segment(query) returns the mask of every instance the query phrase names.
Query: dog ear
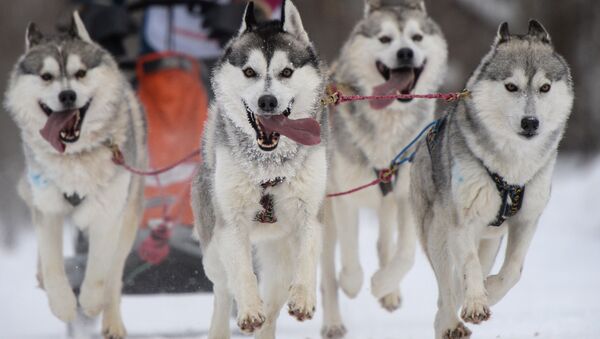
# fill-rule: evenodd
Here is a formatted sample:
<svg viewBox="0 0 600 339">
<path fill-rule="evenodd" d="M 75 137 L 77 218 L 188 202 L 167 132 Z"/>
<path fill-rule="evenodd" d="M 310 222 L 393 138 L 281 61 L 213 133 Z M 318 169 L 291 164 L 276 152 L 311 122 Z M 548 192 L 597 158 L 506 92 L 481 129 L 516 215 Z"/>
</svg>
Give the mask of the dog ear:
<svg viewBox="0 0 600 339">
<path fill-rule="evenodd" d="M 242 24 L 239 30 L 239 35 L 244 34 L 242 33 L 250 32 L 256 27 L 257 23 L 257 21 L 255 15 L 254 2 L 250 0 L 247 4 L 244 12 Z"/>
<path fill-rule="evenodd" d="M 284 0 L 282 6 L 281 24 L 283 31 L 289 33 L 306 42 L 310 41 L 307 33 L 303 26 L 299 12 L 291 0 Z"/>
<path fill-rule="evenodd" d="M 497 45 L 507 42 L 510 40 L 510 36 L 509 27 L 507 22 L 504 22 L 499 26 L 495 43 Z"/>
<path fill-rule="evenodd" d="M 77 37 L 84 41 L 89 43 L 93 43 L 92 39 L 91 39 L 89 34 L 83 23 L 79 14 L 78 11 L 74 11 L 73 14 L 71 26 L 70 30 L 70 34 L 75 37 Z"/>
<path fill-rule="evenodd" d="M 380 8 L 381 8 L 382 5 L 381 0 L 365 0 L 365 16 L 367 16 L 372 12 Z"/>
<path fill-rule="evenodd" d="M 26 50 L 28 50 L 34 46 L 40 43 L 43 38 L 43 34 L 38 29 L 36 24 L 32 22 L 30 22 L 26 30 Z"/>
<path fill-rule="evenodd" d="M 537 38 L 543 42 L 544 43 L 550 43 L 551 41 L 550 37 L 548 33 L 541 23 L 534 19 L 529 20 L 529 26 L 528 35 Z"/>
</svg>

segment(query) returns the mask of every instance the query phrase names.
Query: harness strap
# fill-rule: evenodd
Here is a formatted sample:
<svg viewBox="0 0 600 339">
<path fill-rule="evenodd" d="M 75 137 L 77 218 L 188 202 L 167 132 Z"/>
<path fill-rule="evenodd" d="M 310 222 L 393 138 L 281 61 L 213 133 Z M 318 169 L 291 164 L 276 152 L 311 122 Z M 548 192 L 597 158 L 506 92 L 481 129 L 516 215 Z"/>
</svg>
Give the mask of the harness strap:
<svg viewBox="0 0 600 339">
<path fill-rule="evenodd" d="M 384 169 L 378 169 L 374 168 L 374 171 L 378 178 L 385 178 L 386 180 L 381 179 L 378 183 L 382 196 L 386 197 L 385 196 L 393 191 L 397 180 L 398 167 L 394 167 L 393 169 L 388 168 Z"/>
<path fill-rule="evenodd" d="M 259 202 L 263 209 L 257 212 L 255 216 L 254 221 L 261 223 L 273 223 L 277 222 L 277 218 L 275 214 L 274 207 L 273 195 L 269 193 L 265 193 L 267 188 L 275 187 L 285 181 L 285 177 L 276 177 L 276 178 L 261 183 L 260 186 L 263 190 L 262 195 Z"/>
<path fill-rule="evenodd" d="M 496 218 L 489 226 L 499 227 L 509 218 L 517 214 L 522 206 L 525 193 L 525 186 L 511 185 L 506 182 L 502 176 L 492 172 L 486 167 L 486 170 L 494 182 L 502 200 L 501 206 Z"/>
<path fill-rule="evenodd" d="M 513 185 L 507 183 L 503 177 L 496 173 L 491 172 L 482 162 L 482 164 L 493 181 L 502 199 L 500 208 L 494 221 L 489 226 L 499 227 L 508 219 L 518 213 L 522 206 L 525 193 L 525 186 Z M 438 122 L 428 133 L 426 139 L 428 149 L 430 156 L 433 162 L 432 155 L 439 143 L 440 136 L 446 126 L 447 116 L 438 121 Z"/>
</svg>

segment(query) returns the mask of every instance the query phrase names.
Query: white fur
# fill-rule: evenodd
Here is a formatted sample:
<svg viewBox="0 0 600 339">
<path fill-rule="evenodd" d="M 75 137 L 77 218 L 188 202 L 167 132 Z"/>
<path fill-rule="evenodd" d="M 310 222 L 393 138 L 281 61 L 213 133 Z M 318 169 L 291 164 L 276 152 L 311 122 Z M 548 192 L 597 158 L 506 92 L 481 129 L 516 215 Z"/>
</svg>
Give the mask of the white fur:
<svg viewBox="0 0 600 339">
<path fill-rule="evenodd" d="M 120 312 L 121 281 L 124 264 L 134 240 L 142 207 L 143 179 L 133 176 L 111 161 L 111 152 L 103 143 L 110 140 L 124 150 L 129 130 L 133 130 L 135 137 L 131 144 L 135 146 L 136 157 L 126 155 L 128 162 L 135 166 L 145 166 L 145 134 L 142 112 L 133 92 L 112 59 L 89 71 L 85 79 L 77 80 L 71 76 L 83 67 L 79 57 L 71 54 L 67 60 L 67 70 L 71 77 L 66 81 L 45 82 L 37 75 L 20 75 L 13 73 L 6 95 L 5 104 L 21 131 L 26 161 L 26 172 L 19 183 L 19 192 L 30 208 L 38 239 L 41 282 L 46 291 L 52 312 L 60 319 L 66 322 L 72 321 L 76 316 L 77 301 L 65 274 L 62 250 L 62 229 L 66 221 L 71 221 L 79 227 L 89 231 L 90 248 L 87 266 L 79 300 L 84 313 L 93 317 L 103 312 L 103 332 L 109 338 L 124 338 L 126 334 Z M 66 152 L 60 154 L 38 134 L 48 118 L 39 106 L 40 101 L 59 111 L 58 93 L 67 88 L 76 91 L 78 98 L 76 106 L 83 107 L 88 100 L 93 99 L 83 122 L 80 140 L 67 146 Z M 42 72 L 48 72 L 58 77 L 58 61 L 48 56 L 44 61 Z M 77 194 L 84 199 L 78 207 L 71 206 L 62 195 Z M 79 23 L 79 36 L 89 39 L 76 13 L 73 18 Z"/>
<path fill-rule="evenodd" d="M 413 264 L 417 236 L 408 206 L 408 163 L 399 170 L 394 192 L 383 198 L 378 185 L 347 196 L 331 198 L 326 202 L 327 228 L 324 241 L 324 254 L 322 260 L 322 281 L 324 316 L 323 337 L 340 337 L 345 333 L 340 314 L 338 302 L 334 252 L 337 238 L 340 246 L 341 270 L 339 274 L 339 285 L 348 296 L 355 297 L 363 285 L 363 272 L 359 258 L 358 209 L 366 207 L 376 209 L 379 219 L 379 236 L 377 244 L 380 269 L 371 278 L 371 292 L 386 310 L 392 311 L 398 308 L 401 302 L 399 284 Z M 357 111 L 366 112 L 363 117 L 375 128 L 367 133 L 361 122 L 354 118 L 343 103 L 331 115 L 332 120 L 343 119 L 350 132 L 350 142 L 357 144 L 368 159 L 368 166 L 364 166 L 335 151 L 335 142 L 328 188 L 328 192 L 342 192 L 369 182 L 375 178 L 374 168 L 385 169 L 401 149 L 408 144 L 425 125 L 434 119 L 435 101 L 416 99 L 408 103 L 395 102 L 382 110 L 373 110 L 367 102 L 357 104 Z M 362 35 L 353 35 L 341 51 L 342 62 L 338 64 L 336 74 L 351 74 L 361 87 L 371 89 L 385 81 L 374 65 L 379 60 L 391 68 L 397 68 L 397 51 L 402 48 L 412 48 L 416 67 L 426 64 L 413 93 L 429 93 L 436 92 L 444 77 L 447 59 L 447 44 L 442 36 L 425 34 L 416 19 L 408 19 L 404 29 L 400 29 L 393 16 L 384 12 L 376 12 L 382 16 L 381 31 L 377 37 L 369 38 Z M 378 41 L 381 36 L 389 36 L 392 40 L 388 45 Z M 411 39 L 416 34 L 423 34 L 423 40 L 417 43 Z M 367 5 L 379 6 L 376 1 L 368 1 Z M 371 16 L 371 8 L 367 7 L 366 12 Z"/>
</svg>

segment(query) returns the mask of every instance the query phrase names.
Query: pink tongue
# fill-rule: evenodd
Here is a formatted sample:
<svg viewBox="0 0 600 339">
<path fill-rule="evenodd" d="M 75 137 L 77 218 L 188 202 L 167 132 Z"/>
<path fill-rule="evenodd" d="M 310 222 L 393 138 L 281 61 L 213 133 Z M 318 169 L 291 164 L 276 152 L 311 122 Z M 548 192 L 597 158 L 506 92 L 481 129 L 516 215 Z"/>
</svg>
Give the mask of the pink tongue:
<svg viewBox="0 0 600 339">
<path fill-rule="evenodd" d="M 307 118 L 295 120 L 290 119 L 283 115 L 275 115 L 277 116 L 266 117 L 258 116 L 259 121 L 266 129 L 277 132 L 301 144 L 310 146 L 319 144 L 321 140 L 320 137 L 320 125 L 314 118 Z"/>
<path fill-rule="evenodd" d="M 44 139 L 46 139 L 58 152 L 63 153 L 66 147 L 60 139 L 60 133 L 69 123 L 73 119 L 77 113 L 77 110 L 70 110 L 72 111 L 55 112 L 51 113 L 46 122 L 45 126 L 40 130 L 40 133 Z"/>
<path fill-rule="evenodd" d="M 382 84 L 373 88 L 373 95 L 377 96 L 381 96 L 394 95 L 410 87 L 414 80 L 414 73 L 412 69 L 407 69 L 405 70 L 395 71 L 391 72 L 389 80 L 383 84 Z M 394 102 L 395 99 L 383 99 L 379 100 L 374 100 L 370 101 L 371 108 L 379 110 L 385 108 Z"/>
</svg>

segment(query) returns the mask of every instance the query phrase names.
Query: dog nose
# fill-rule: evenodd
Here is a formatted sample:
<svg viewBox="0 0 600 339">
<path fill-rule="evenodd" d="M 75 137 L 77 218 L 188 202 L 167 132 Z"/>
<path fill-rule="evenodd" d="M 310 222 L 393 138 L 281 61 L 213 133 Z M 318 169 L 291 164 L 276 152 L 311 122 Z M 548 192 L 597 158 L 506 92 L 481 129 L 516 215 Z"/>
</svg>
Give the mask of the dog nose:
<svg viewBox="0 0 600 339">
<path fill-rule="evenodd" d="M 414 53 L 412 49 L 408 48 L 403 48 L 397 51 L 397 59 L 398 57 L 399 61 L 404 63 L 407 62 L 411 62 L 414 56 Z"/>
<path fill-rule="evenodd" d="M 521 121 L 521 126 L 524 131 L 528 133 L 532 133 L 536 131 L 539 127 L 539 121 L 537 118 L 533 117 L 524 117 Z"/>
<path fill-rule="evenodd" d="M 77 97 L 76 93 L 72 90 L 64 90 L 59 93 L 59 101 L 65 106 L 72 106 L 75 104 Z"/>
<path fill-rule="evenodd" d="M 273 112 L 278 105 L 278 102 L 276 97 L 272 95 L 264 95 L 259 98 L 258 103 L 258 107 L 265 112 Z"/>
</svg>

